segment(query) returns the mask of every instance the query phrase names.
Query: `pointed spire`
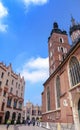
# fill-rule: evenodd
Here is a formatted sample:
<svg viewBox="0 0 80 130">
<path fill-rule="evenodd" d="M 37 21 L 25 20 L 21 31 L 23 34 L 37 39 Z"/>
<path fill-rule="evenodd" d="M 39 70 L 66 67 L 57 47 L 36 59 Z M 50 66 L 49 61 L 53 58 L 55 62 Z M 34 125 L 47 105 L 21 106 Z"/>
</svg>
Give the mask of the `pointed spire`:
<svg viewBox="0 0 80 130">
<path fill-rule="evenodd" d="M 72 26 L 76 25 L 75 19 L 74 19 L 72 15 L 71 14 L 71 18 Z"/>
</svg>

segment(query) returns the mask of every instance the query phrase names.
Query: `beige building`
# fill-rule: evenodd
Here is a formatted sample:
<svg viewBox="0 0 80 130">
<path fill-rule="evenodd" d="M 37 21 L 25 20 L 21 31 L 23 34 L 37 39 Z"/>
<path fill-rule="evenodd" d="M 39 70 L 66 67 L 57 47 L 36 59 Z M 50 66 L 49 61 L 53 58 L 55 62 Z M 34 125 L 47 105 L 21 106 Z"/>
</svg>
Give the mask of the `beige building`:
<svg viewBox="0 0 80 130">
<path fill-rule="evenodd" d="M 26 105 L 25 107 L 24 105 L 23 111 L 23 115 L 25 120 L 31 119 L 29 120 L 35 119 L 35 120 L 43 118 L 42 117 L 42 107 L 37 105 L 33 105 L 31 102 L 27 102 Z"/>
<path fill-rule="evenodd" d="M 24 77 L 21 77 L 20 74 L 18 76 L 17 74 L 13 72 L 11 64 L 8 66 L 7 66 L 2 63 L 0 63 L 0 123 L 6 123 L 7 119 L 11 119 L 11 120 L 13 124 L 15 119 L 19 124 L 23 119 L 21 118 L 23 118 L 22 115 L 22 113 L 23 115 L 22 110 L 24 99 L 24 88 L 25 84 Z"/>
</svg>

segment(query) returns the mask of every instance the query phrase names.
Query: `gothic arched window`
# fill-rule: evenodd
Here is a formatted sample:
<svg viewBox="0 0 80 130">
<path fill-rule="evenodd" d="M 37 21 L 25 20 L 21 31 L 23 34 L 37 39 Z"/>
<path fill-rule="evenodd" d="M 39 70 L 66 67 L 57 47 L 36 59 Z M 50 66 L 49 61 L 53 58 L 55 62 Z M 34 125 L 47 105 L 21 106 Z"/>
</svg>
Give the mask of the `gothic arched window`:
<svg viewBox="0 0 80 130">
<path fill-rule="evenodd" d="M 61 94 L 60 89 L 60 78 L 61 77 L 57 76 L 56 81 L 56 97 L 57 101 L 56 99 L 57 103 L 56 101 L 57 105 L 57 108 L 61 107 L 60 106 L 60 92 Z"/>
<path fill-rule="evenodd" d="M 69 65 L 69 69 L 70 77 L 71 86 L 73 86 L 79 83 L 80 81 L 80 65 L 76 57 L 73 56 L 70 61 Z"/>
<path fill-rule="evenodd" d="M 47 91 L 47 109 L 49 112 L 50 108 L 50 91 L 48 86 Z"/>
</svg>

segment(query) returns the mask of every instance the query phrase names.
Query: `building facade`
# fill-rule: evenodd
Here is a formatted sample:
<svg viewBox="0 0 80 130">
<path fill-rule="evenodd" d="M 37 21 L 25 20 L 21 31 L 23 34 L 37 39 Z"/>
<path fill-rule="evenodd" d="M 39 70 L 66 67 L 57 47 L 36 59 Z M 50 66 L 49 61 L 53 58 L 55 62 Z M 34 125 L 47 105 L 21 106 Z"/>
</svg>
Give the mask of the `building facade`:
<svg viewBox="0 0 80 130">
<path fill-rule="evenodd" d="M 57 23 L 54 23 L 54 25 L 49 38 L 48 39 L 49 58 L 49 77 L 45 82 L 43 85 L 44 85 L 44 89 L 42 93 L 42 118 L 43 122 L 51 122 L 58 123 L 56 122 L 68 124 L 69 123 L 75 124 L 75 130 L 79 130 L 80 128 L 80 24 L 76 24 L 75 20 L 72 17 L 72 24 L 70 28 L 70 35 L 72 39 L 72 46 L 69 45 L 67 32 L 60 29 L 59 28 Z"/>
<path fill-rule="evenodd" d="M 13 72 L 11 64 L 8 66 L 7 66 L 2 63 L 0 63 L 0 123 L 7 123 L 5 122 L 9 119 L 11 119 L 11 120 L 13 124 L 15 119 L 18 122 L 16 123 L 20 123 L 23 117 L 22 116 L 23 112 L 22 114 L 22 110 L 24 99 L 24 90 L 25 84 L 24 77 L 21 77 L 20 74 L 18 76 L 17 74 Z"/>
<path fill-rule="evenodd" d="M 42 107 L 38 105 L 33 105 L 29 100 L 26 104 L 26 106 L 24 106 L 23 111 L 23 113 L 25 121 L 30 120 L 34 120 L 32 119 L 37 120 L 42 118 Z"/>
</svg>

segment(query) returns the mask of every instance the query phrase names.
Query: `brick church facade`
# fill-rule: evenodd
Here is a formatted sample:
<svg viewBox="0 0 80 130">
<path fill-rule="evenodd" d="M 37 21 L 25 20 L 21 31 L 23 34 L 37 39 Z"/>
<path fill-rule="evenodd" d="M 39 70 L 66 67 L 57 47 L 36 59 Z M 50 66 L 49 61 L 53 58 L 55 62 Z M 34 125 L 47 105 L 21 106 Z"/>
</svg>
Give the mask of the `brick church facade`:
<svg viewBox="0 0 80 130">
<path fill-rule="evenodd" d="M 44 85 L 44 89 L 42 93 L 42 121 L 45 122 L 51 122 L 58 123 L 56 122 L 65 123 L 70 123 L 75 124 L 75 129 L 78 130 L 79 130 L 80 126 L 80 24 L 77 24 L 72 16 L 72 24 L 70 28 L 70 33 L 69 31 L 72 41 L 72 45 L 69 44 L 68 40 L 68 36 L 66 32 L 67 31 L 61 31 L 63 30 L 59 29 L 58 25 L 56 22 L 53 24 L 53 28 L 51 32 L 50 36 L 48 39 L 49 61 L 49 77 L 45 82 L 43 85 Z"/>
</svg>

